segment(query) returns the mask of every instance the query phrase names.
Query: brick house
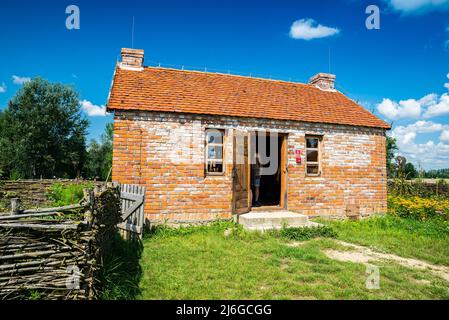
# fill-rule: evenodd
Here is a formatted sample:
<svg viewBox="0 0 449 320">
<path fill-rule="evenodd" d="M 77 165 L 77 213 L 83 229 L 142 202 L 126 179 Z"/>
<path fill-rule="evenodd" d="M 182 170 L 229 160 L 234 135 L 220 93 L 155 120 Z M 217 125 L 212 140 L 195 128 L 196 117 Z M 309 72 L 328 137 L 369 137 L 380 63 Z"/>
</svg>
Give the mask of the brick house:
<svg viewBox="0 0 449 320">
<path fill-rule="evenodd" d="M 108 111 L 114 112 L 113 181 L 142 185 L 146 187 L 145 215 L 151 221 L 195 222 L 232 217 L 252 210 L 251 174 L 256 152 L 264 154 L 270 160 L 262 162 L 262 170 L 266 170 L 261 179 L 260 194 L 262 204 L 273 210 L 277 208 L 311 216 L 344 216 L 350 214 L 367 215 L 386 212 L 387 194 L 386 157 L 386 132 L 390 126 L 341 93 L 334 89 L 335 75 L 319 73 L 306 84 L 222 74 L 143 66 L 144 50 L 122 49 L 122 62 L 117 64 L 108 101 Z"/>
</svg>

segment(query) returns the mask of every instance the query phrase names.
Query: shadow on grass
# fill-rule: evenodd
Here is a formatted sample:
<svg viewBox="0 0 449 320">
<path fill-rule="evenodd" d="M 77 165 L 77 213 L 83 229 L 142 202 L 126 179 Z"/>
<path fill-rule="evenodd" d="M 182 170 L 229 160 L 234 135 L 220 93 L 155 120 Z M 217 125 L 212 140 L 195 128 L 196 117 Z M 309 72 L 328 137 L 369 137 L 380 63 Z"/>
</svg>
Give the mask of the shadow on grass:
<svg viewBox="0 0 449 320">
<path fill-rule="evenodd" d="M 140 260 L 143 249 L 142 241 L 125 241 L 118 233 L 115 237 L 110 249 L 104 259 L 104 265 L 99 275 L 99 280 L 101 284 L 101 290 L 98 298 L 105 300 L 134 300 L 140 293 L 139 283 L 142 275 L 142 269 L 140 265 Z"/>
</svg>

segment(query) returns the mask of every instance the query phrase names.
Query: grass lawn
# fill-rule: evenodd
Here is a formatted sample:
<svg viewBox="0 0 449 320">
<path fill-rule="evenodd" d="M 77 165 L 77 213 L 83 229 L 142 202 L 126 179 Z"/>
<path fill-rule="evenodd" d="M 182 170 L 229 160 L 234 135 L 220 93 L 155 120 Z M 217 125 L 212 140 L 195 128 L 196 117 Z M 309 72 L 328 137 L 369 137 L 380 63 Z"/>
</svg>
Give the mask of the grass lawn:
<svg viewBox="0 0 449 320">
<path fill-rule="evenodd" d="M 345 221 L 321 222 L 331 226 L 337 233 L 339 239 L 350 242 L 367 246 L 387 252 L 396 254 L 403 257 L 416 258 L 436 264 L 440 264 L 449 266 L 449 222 L 423 221 L 425 222 L 409 219 L 388 216 L 386 217 L 376 217 L 361 221 L 355 223 L 351 221 Z"/>
<path fill-rule="evenodd" d="M 328 258 L 322 251 L 328 249 L 347 250 L 328 238 L 320 238 L 297 242 L 272 234 L 248 233 L 231 223 L 220 223 L 210 227 L 200 227 L 177 230 L 161 229 L 146 237 L 143 242 L 143 250 L 138 259 L 128 257 L 117 265 L 108 276 L 110 287 L 104 293 L 103 298 L 146 299 L 449 299 L 449 283 L 426 271 L 406 268 L 391 262 L 380 262 L 376 264 L 380 269 L 380 290 L 370 290 L 366 288 L 366 266 L 360 263 L 342 262 Z M 444 264 L 448 263 L 448 248 L 442 245 L 447 242 L 447 232 L 442 234 L 436 228 L 428 227 L 410 231 L 414 222 L 392 221 L 388 218 L 384 220 L 373 219 L 361 222 L 333 222 L 329 224 L 338 232 L 338 238 L 384 249 L 392 253 L 402 254 Z M 224 231 L 230 227 L 234 231 L 227 237 Z"/>
</svg>

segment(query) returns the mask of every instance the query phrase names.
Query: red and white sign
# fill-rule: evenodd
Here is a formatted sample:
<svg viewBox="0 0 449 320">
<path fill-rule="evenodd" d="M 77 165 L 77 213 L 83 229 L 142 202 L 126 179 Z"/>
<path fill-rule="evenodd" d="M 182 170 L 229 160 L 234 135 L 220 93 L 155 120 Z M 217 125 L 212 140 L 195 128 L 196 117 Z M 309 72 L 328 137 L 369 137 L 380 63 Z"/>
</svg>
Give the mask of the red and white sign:
<svg viewBox="0 0 449 320">
<path fill-rule="evenodd" d="M 295 150 L 296 159 L 296 163 L 299 164 L 301 164 L 301 150 L 297 149 L 298 150 Z"/>
</svg>

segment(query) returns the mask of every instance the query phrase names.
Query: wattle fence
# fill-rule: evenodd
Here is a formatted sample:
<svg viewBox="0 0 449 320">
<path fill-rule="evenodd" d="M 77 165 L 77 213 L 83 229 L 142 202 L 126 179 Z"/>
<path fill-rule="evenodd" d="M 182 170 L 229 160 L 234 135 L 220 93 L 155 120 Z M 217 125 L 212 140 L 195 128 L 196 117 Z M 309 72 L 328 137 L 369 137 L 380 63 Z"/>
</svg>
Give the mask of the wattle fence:
<svg viewBox="0 0 449 320">
<path fill-rule="evenodd" d="M 84 199 L 79 204 L 63 207 L 19 211 L 0 215 L 0 300 L 27 299 L 93 299 L 97 297 L 97 291 L 100 285 L 96 279 L 96 275 L 101 269 L 104 255 L 117 232 L 117 224 L 122 222 L 121 213 L 120 190 L 118 186 L 109 185 L 108 187 L 96 188 L 92 191 L 86 190 Z"/>
</svg>

